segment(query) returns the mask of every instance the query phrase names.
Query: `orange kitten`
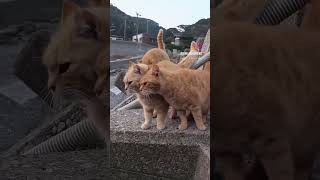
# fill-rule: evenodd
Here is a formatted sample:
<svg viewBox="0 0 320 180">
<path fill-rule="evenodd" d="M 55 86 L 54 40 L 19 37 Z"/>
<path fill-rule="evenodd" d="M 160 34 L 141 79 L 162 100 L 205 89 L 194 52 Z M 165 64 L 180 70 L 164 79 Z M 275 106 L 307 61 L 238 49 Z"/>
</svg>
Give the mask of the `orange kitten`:
<svg viewBox="0 0 320 180">
<path fill-rule="evenodd" d="M 184 68 L 188 68 L 200 57 L 200 53 L 197 45 L 196 42 L 192 41 L 190 47 L 190 51 L 186 57 L 185 57 L 178 63 L 180 67 Z"/>
<path fill-rule="evenodd" d="M 207 114 L 209 110 L 210 96 L 210 73 L 206 71 L 202 71 L 192 70 L 184 68 L 180 68 L 175 71 L 168 70 L 157 65 L 150 65 L 149 69 L 145 75 L 141 78 L 140 83 L 140 93 L 146 96 L 157 94 L 160 94 L 173 108 L 177 109 L 178 114 L 180 118 L 181 122 L 179 129 L 183 130 L 187 128 L 187 119 L 185 115 L 185 111 L 188 110 L 191 112 L 195 120 L 197 128 L 201 130 L 205 130 L 206 128 L 204 124 Z"/>
<path fill-rule="evenodd" d="M 169 106 L 168 104 L 161 95 L 156 94 L 152 95 L 147 95 L 147 96 L 140 94 L 139 89 L 139 82 L 141 77 L 146 73 L 148 69 L 148 65 L 142 64 L 143 63 L 136 64 L 129 62 L 129 67 L 127 72 L 123 80 L 125 85 L 125 90 L 129 93 L 136 93 L 139 100 L 143 107 L 144 113 L 145 122 L 144 123 L 141 127 L 142 129 L 146 129 L 150 128 L 150 124 L 153 116 L 153 113 L 156 112 L 157 118 L 157 129 L 164 129 L 165 127 L 165 123 L 168 110 Z M 166 62 L 171 62 L 169 61 L 163 61 Z"/>
</svg>

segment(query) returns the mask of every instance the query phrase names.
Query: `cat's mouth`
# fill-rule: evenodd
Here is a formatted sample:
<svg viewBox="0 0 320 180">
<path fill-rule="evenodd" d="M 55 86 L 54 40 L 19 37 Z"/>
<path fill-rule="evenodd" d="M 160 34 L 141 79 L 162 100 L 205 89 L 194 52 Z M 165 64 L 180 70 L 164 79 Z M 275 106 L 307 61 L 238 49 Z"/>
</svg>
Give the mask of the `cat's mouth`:
<svg viewBox="0 0 320 180">
<path fill-rule="evenodd" d="M 127 95 L 131 95 L 137 93 L 138 93 L 138 91 L 134 89 L 127 89 L 126 92 Z"/>
</svg>

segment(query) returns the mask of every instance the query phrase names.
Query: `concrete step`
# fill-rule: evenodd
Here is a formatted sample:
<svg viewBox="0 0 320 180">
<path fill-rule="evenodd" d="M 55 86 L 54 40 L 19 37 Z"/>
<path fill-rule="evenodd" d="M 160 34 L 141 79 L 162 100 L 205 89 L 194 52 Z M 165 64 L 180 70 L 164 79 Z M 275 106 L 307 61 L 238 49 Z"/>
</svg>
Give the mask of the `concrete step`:
<svg viewBox="0 0 320 180">
<path fill-rule="evenodd" d="M 0 94 L 4 95 L 18 104 L 21 105 L 25 104 L 26 102 L 37 97 L 37 94 L 36 94 L 20 80 L 17 80 L 17 81 L 8 85 L 1 87 L 0 88 Z"/>
</svg>

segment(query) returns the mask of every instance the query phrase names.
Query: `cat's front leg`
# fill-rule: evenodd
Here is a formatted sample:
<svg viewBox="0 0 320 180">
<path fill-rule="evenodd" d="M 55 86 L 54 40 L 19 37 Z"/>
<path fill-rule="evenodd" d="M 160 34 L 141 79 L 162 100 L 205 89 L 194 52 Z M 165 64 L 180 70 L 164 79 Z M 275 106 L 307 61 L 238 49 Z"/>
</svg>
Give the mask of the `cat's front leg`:
<svg viewBox="0 0 320 180">
<path fill-rule="evenodd" d="M 168 112 L 168 107 L 167 109 L 159 110 L 157 110 L 157 129 L 160 130 L 164 129 L 166 125 L 166 119 Z"/>
<path fill-rule="evenodd" d="M 187 129 L 188 125 L 187 117 L 186 115 L 186 111 L 182 111 L 180 110 L 178 111 L 177 112 L 178 117 L 179 115 L 180 121 L 181 121 L 179 126 L 179 130 L 183 130 Z"/>
<path fill-rule="evenodd" d="M 293 158 L 293 156 L 290 145 L 289 145 L 288 141 L 278 137 L 269 137 L 254 143 L 254 147 L 258 156 L 260 159 L 263 165 L 267 175 L 269 179 L 274 180 L 291 180 L 295 179 L 294 176 L 295 168 Z"/>
<path fill-rule="evenodd" d="M 144 110 L 144 118 L 145 120 L 141 127 L 142 129 L 146 129 L 150 128 L 151 124 L 151 122 L 153 114 L 154 109 L 153 108 L 149 108 L 144 106 L 143 108 Z"/>
<path fill-rule="evenodd" d="M 196 108 L 192 110 L 191 111 L 191 112 L 194 118 L 196 125 L 196 127 L 200 130 L 206 130 L 206 125 L 205 127 L 202 117 L 203 119 L 201 108 Z"/>
</svg>

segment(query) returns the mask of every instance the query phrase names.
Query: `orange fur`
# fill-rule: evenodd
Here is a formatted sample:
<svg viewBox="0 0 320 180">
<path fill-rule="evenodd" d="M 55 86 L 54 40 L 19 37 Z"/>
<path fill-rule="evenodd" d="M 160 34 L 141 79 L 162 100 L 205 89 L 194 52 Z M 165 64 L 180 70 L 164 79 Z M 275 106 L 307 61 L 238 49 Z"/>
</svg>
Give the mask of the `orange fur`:
<svg viewBox="0 0 320 180">
<path fill-rule="evenodd" d="M 189 68 L 200 56 L 200 53 L 198 48 L 196 42 L 192 41 L 190 47 L 190 51 L 186 57 L 185 57 L 178 63 L 179 67 L 185 68 Z"/>
<path fill-rule="evenodd" d="M 214 94 L 213 104 L 215 116 L 214 131 L 214 143 L 216 158 L 226 179 L 244 179 L 245 173 L 241 167 L 239 159 L 245 152 L 254 153 L 263 165 L 269 179 L 275 179 L 290 180 L 294 179 L 305 180 L 309 177 L 315 155 L 320 150 L 319 135 L 320 126 L 318 105 L 320 101 L 319 69 L 320 65 L 318 50 L 320 46 L 320 38 L 319 33 L 301 29 L 284 27 L 270 27 L 241 23 L 217 24 L 213 29 L 215 37 L 214 55 L 215 59 L 212 73 L 214 78 L 213 90 Z"/>
<path fill-rule="evenodd" d="M 261 12 L 265 6 L 267 1 L 265 0 L 223 0 L 223 2 L 218 6 L 214 9 L 212 11 L 212 15 L 215 19 L 215 24 L 222 22 L 229 21 L 239 21 L 251 23 L 255 20 L 256 16 Z"/>
<path fill-rule="evenodd" d="M 165 127 L 165 123 L 168 110 L 169 106 L 162 96 L 158 95 L 154 95 L 146 96 L 142 95 L 139 91 L 139 83 L 140 79 L 148 70 L 148 65 L 142 64 L 143 63 L 136 64 L 129 62 L 129 67 L 127 72 L 123 80 L 125 85 L 125 90 L 129 93 L 136 93 L 139 100 L 143 107 L 144 111 L 145 121 L 143 125 L 140 127 L 143 129 L 147 129 L 150 127 L 150 123 L 153 116 L 157 116 L 157 128 L 160 129 L 164 129 Z M 166 68 L 170 68 L 169 67 L 166 63 L 171 61 L 161 61 L 165 63 Z"/>
<path fill-rule="evenodd" d="M 81 8 L 72 2 L 64 1 L 63 6 L 61 23 L 57 32 L 52 36 L 48 46 L 44 53 L 42 63 L 48 68 L 48 87 L 53 93 L 55 97 L 59 96 L 72 101 L 76 101 L 80 100 L 85 106 L 88 117 L 94 122 L 97 127 L 108 131 L 106 121 L 106 109 L 102 106 L 107 103 L 107 98 L 109 94 L 107 90 L 107 81 L 109 68 L 107 58 L 108 41 L 107 34 L 107 7 L 97 4 L 93 5 L 91 1 L 88 2 L 93 6 L 86 8 Z"/>
<path fill-rule="evenodd" d="M 163 31 L 161 28 L 158 33 L 157 38 L 158 48 L 163 49 L 161 50 L 165 50 L 165 45 L 163 39 Z"/>
<path fill-rule="evenodd" d="M 178 114 L 180 118 L 181 122 L 179 129 L 183 130 L 187 128 L 187 119 L 185 115 L 185 111 L 187 110 L 191 112 L 195 120 L 198 129 L 205 130 L 206 128 L 203 122 L 205 119 L 209 110 L 210 84 L 210 74 L 205 71 L 200 71 L 181 68 L 175 71 L 169 70 L 158 65 L 151 65 L 151 66 L 145 75 L 141 78 L 140 83 L 140 93 L 147 96 L 155 94 L 159 94 L 164 97 L 167 102 L 174 108 L 178 110 Z"/>
<path fill-rule="evenodd" d="M 146 52 L 144 56 L 143 57 L 140 62 L 144 64 L 156 64 L 161 61 L 166 60 L 170 61 L 170 59 L 168 55 L 164 50 L 157 48 L 153 48 Z"/>
<path fill-rule="evenodd" d="M 64 6 L 62 19 L 63 23 L 57 32 L 53 35 L 49 44 L 44 53 L 42 62 L 47 67 L 49 76 L 48 83 L 48 88 L 53 90 L 60 95 L 66 88 L 82 89 L 86 89 L 85 94 L 90 93 L 94 88 L 96 79 L 94 74 L 99 73 L 97 67 L 102 67 L 94 65 L 99 62 L 101 53 L 106 57 L 106 53 L 102 53 L 107 49 L 106 24 L 107 21 L 105 16 L 106 8 L 81 8 L 75 4 L 65 1 Z M 103 67 L 107 69 L 107 64 L 105 62 Z"/>
</svg>

